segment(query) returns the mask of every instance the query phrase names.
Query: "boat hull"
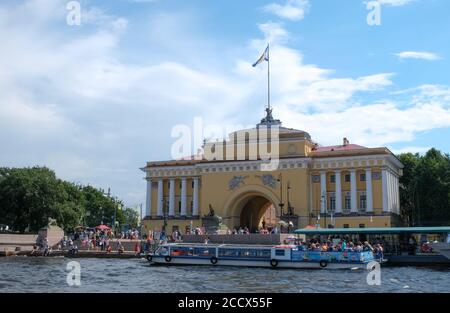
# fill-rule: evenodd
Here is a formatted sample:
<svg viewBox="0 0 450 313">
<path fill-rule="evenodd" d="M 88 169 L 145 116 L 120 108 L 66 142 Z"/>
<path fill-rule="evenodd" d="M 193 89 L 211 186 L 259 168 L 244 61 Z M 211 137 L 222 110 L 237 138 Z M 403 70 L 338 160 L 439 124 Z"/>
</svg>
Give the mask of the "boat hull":
<svg viewBox="0 0 450 313">
<path fill-rule="evenodd" d="M 172 256 L 169 263 L 164 256 L 153 256 L 150 262 L 154 264 L 163 265 L 182 265 L 225 266 L 255 267 L 297 269 L 345 269 L 366 268 L 368 263 L 330 262 L 325 263 L 301 261 L 288 261 L 278 260 L 276 266 L 273 266 L 269 260 L 242 260 L 222 259 L 218 259 L 216 264 L 212 264 L 211 259 L 205 258 L 206 259 L 175 257 Z"/>
</svg>

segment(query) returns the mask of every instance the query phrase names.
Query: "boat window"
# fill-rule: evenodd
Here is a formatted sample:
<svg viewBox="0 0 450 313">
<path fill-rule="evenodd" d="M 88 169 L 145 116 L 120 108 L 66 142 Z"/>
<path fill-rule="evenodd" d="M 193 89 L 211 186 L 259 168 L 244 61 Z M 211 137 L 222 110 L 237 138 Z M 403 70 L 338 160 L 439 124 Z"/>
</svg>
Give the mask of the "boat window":
<svg viewBox="0 0 450 313">
<path fill-rule="evenodd" d="M 193 256 L 201 256 L 208 257 L 215 256 L 215 248 L 199 248 L 195 247 L 197 248 L 193 248 L 192 253 Z"/>
<path fill-rule="evenodd" d="M 275 250 L 275 255 L 278 256 L 285 256 L 285 250 L 284 250 L 279 249 Z"/>
<path fill-rule="evenodd" d="M 188 247 L 172 247 L 171 251 L 171 255 L 174 256 L 176 256 L 189 255 L 189 251 L 190 252 Z"/>
<path fill-rule="evenodd" d="M 168 248 L 166 247 L 162 247 L 158 248 L 158 249 L 156 253 L 160 255 L 167 255 L 168 253 Z"/>
<path fill-rule="evenodd" d="M 219 251 L 219 257 L 228 258 L 226 257 L 233 258 L 270 258 L 270 249 L 234 249 L 220 248 Z"/>
</svg>

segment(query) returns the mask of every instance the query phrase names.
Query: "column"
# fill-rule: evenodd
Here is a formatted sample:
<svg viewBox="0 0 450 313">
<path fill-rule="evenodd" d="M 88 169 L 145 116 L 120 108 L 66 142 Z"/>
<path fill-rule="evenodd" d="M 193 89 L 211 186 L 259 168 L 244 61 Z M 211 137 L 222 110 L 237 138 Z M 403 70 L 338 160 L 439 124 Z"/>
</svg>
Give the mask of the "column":
<svg viewBox="0 0 450 313">
<path fill-rule="evenodd" d="M 391 199 L 392 207 L 391 211 L 394 213 L 397 211 L 396 202 L 395 183 L 395 176 L 392 172 L 391 174 L 391 182 L 392 190 L 391 194 L 392 198 Z"/>
<path fill-rule="evenodd" d="M 152 208 L 151 206 L 152 198 L 152 182 L 151 178 L 149 178 L 147 179 L 146 196 L 146 212 L 145 216 L 151 216 L 151 212 Z"/>
<path fill-rule="evenodd" d="M 157 207 L 157 216 L 162 217 L 163 215 L 163 179 L 159 179 L 158 182 L 158 190 Z"/>
<path fill-rule="evenodd" d="M 369 212 L 373 212 L 373 199 L 372 180 L 372 173 L 370 168 L 367 168 L 365 173 L 366 181 L 366 211 Z"/>
<path fill-rule="evenodd" d="M 394 200 L 395 212 L 398 213 L 400 208 L 399 209 L 398 194 L 398 177 L 394 175 L 393 174 L 394 186 Z"/>
<path fill-rule="evenodd" d="M 324 202 L 324 199 L 326 200 L 327 194 L 326 185 L 326 172 L 324 171 L 323 170 L 320 174 L 321 191 L 320 198 L 320 203 L 321 213 L 325 213 L 326 211 L 326 201 Z M 326 197 L 324 198 L 322 197 Z"/>
<path fill-rule="evenodd" d="M 186 178 L 183 177 L 181 180 L 181 211 L 180 215 L 184 217 L 187 215 L 187 210 L 186 205 L 187 199 L 186 180 Z"/>
<path fill-rule="evenodd" d="M 350 178 L 351 188 L 351 213 L 358 213 L 357 200 L 357 190 L 356 175 L 356 171 L 355 169 L 351 169 L 350 172 L 351 180 Z"/>
<path fill-rule="evenodd" d="M 336 170 L 335 173 L 335 193 L 336 209 L 335 213 L 342 213 L 342 199 L 341 180 L 341 172 L 340 170 Z"/>
<path fill-rule="evenodd" d="M 399 179 L 397 176 L 396 183 L 396 191 L 397 207 L 397 214 L 401 215 L 399 214 L 401 213 L 400 211 L 400 201 L 399 184 Z"/>
<path fill-rule="evenodd" d="M 392 175 L 392 179 L 393 191 L 393 196 L 392 200 L 393 204 L 393 212 L 396 213 L 397 213 L 397 201 L 396 184 L 396 177 L 393 173 Z"/>
<path fill-rule="evenodd" d="M 382 188 L 383 206 L 383 212 L 389 212 L 388 201 L 388 188 L 387 175 L 387 171 L 386 169 L 382 169 Z"/>
<path fill-rule="evenodd" d="M 390 172 L 388 170 L 387 174 L 388 190 L 388 211 L 391 212 L 392 212 L 393 207 L 392 204 L 392 176 Z"/>
<path fill-rule="evenodd" d="M 169 216 L 171 217 L 175 216 L 175 179 L 171 178 L 170 180 L 169 195 Z"/>
<path fill-rule="evenodd" d="M 195 216 L 199 216 L 199 178 L 195 177 L 194 179 L 193 177 L 193 206 L 192 215 Z"/>
</svg>

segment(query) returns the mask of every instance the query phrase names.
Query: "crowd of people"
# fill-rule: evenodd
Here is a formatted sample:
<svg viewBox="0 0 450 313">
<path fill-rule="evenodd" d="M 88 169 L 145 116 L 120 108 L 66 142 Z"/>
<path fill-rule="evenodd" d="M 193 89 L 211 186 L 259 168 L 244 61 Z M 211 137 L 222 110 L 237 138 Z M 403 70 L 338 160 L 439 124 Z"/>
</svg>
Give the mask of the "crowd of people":
<svg viewBox="0 0 450 313">
<path fill-rule="evenodd" d="M 321 240 L 317 238 L 313 238 L 307 242 L 297 242 L 298 248 L 305 251 L 336 252 L 360 252 L 369 251 L 382 260 L 384 253 L 384 245 L 381 241 L 377 240 L 375 243 L 371 244 L 367 241 L 353 241 L 347 237 L 342 238 L 338 237 L 331 237 L 326 240 Z"/>
<path fill-rule="evenodd" d="M 100 251 L 109 253 L 116 251 L 122 254 L 125 250 L 121 240 L 138 240 L 142 239 L 137 229 L 131 229 L 125 232 L 114 232 L 110 229 L 106 229 L 102 230 L 98 229 L 85 229 L 76 231 L 72 236 L 66 236 L 62 239 L 60 241 L 58 245 L 58 250 L 67 250 L 72 254 L 78 253 L 79 248 L 76 243 L 79 242 L 83 250 L 89 250 Z M 137 242 L 133 250 L 138 254 L 142 251 L 142 247 L 141 243 Z"/>
</svg>

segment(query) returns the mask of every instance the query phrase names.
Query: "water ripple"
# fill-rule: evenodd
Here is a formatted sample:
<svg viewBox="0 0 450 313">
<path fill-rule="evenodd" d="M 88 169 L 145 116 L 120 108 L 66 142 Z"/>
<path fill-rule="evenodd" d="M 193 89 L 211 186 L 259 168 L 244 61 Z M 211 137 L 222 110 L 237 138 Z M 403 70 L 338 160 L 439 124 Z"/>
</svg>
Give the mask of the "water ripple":
<svg viewBox="0 0 450 313">
<path fill-rule="evenodd" d="M 450 268 L 400 267 L 383 267 L 381 274 L 382 286 L 369 286 L 366 282 L 367 271 L 361 270 L 282 270 L 228 267 L 176 267 L 152 266 L 144 259 L 119 260 L 115 259 L 76 259 L 81 265 L 81 286 L 75 287 L 68 286 L 66 279 L 66 265 L 72 260 L 61 258 L 18 258 L 0 258 L 0 291 L 5 292 L 188 292 L 208 293 L 213 292 L 295 292 L 341 292 L 345 293 L 372 292 L 450 292 Z"/>
</svg>

